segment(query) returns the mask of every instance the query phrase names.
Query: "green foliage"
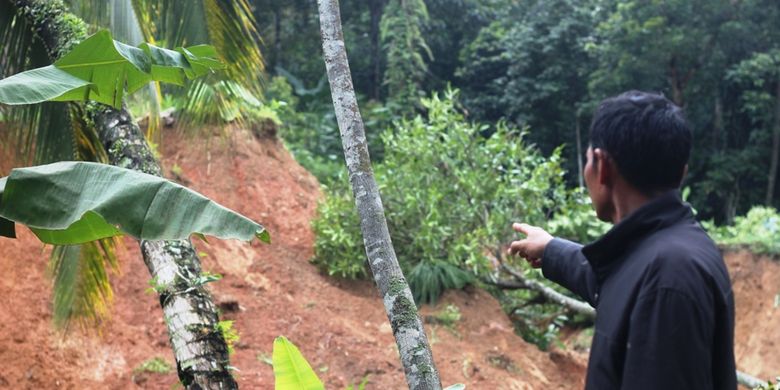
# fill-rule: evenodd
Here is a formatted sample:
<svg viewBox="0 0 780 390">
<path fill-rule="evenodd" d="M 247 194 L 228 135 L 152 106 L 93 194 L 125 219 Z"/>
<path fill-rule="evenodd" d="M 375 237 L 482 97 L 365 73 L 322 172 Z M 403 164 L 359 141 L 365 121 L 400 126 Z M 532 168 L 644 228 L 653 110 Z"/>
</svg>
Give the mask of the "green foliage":
<svg viewBox="0 0 780 390">
<path fill-rule="evenodd" d="M 327 105 L 313 107 L 311 111 L 299 112 L 300 99 L 293 94 L 293 88 L 284 77 L 273 77 L 267 87 L 266 96 L 269 101 L 268 105 L 275 110 L 281 123 L 279 127 L 279 136 L 293 154 L 298 162 L 315 175 L 321 183 L 327 184 L 339 174 L 343 164 L 341 143 L 334 113 L 331 106 Z"/>
<path fill-rule="evenodd" d="M 570 173 L 570 184 L 576 180 L 577 159 L 583 157 L 577 155 L 575 126 L 579 120 L 583 135 L 587 133 L 587 118 L 581 118 L 582 107 L 588 102 L 588 75 L 592 72 L 593 62 L 583 47 L 599 18 L 599 13 L 594 11 L 596 1 L 568 0 L 533 0 L 520 2 L 495 18 L 491 24 L 481 29 L 476 37 L 462 48 L 460 55 L 461 64 L 455 75 L 458 84 L 464 91 L 464 104 L 479 121 L 494 122 L 503 119 L 519 126 L 528 126 L 533 130 L 528 136 L 528 141 L 533 142 L 546 154 L 563 144 L 567 145 L 564 154 L 567 158 L 566 170 Z"/>
<path fill-rule="evenodd" d="M 512 237 L 511 223 L 516 220 L 541 225 L 555 213 L 559 202 L 568 198 L 563 183 L 558 150 L 547 159 L 523 140 L 523 133 L 499 123 L 494 134 L 485 137 L 486 126 L 467 122 L 455 107 L 455 92 L 449 91 L 443 100 L 437 96 L 421 101 L 429 115 L 399 122 L 395 132 L 384 132 L 385 156 L 384 163 L 376 167 L 376 176 L 382 194 L 389 227 L 398 258 L 418 303 L 433 302 L 446 288 L 460 288 L 474 279 L 468 274 L 486 271 L 491 267 L 486 256 Z M 335 182 L 326 190 L 327 196 L 313 225 L 317 234 L 314 262 L 330 273 L 349 277 L 366 276 L 364 254 L 356 212 L 345 182 Z"/>
<path fill-rule="evenodd" d="M 13 221 L 27 225 L 43 242 L 61 245 L 82 243 L 126 233 L 140 239 L 184 239 L 195 233 L 213 235 L 222 238 L 234 238 L 249 241 L 255 237 L 268 243 L 270 239 L 268 232 L 260 225 L 230 210 L 191 190 L 156 176 L 103 164 L 84 162 L 62 162 L 37 167 L 13 169 L 9 177 L 0 179 L 0 234 L 14 238 Z"/>
<path fill-rule="evenodd" d="M 320 390 L 325 388 L 311 367 L 295 345 L 283 336 L 279 336 L 274 340 L 273 355 L 273 367 L 275 379 L 275 390 Z"/>
<path fill-rule="evenodd" d="M 502 292 L 498 294 L 499 299 L 512 321 L 518 334 L 526 341 L 535 345 L 542 350 L 548 350 L 551 345 L 558 342 L 558 335 L 561 328 L 570 320 L 560 306 L 555 304 L 529 304 L 534 299 L 534 294 L 529 291 L 520 290 L 513 292 Z M 531 271 L 537 273 L 539 271 Z"/>
<path fill-rule="evenodd" d="M 390 111 L 406 115 L 423 112 L 416 99 L 451 84 L 463 90 L 463 104 L 470 120 L 492 124 L 502 119 L 516 126 L 534 129 L 525 138 L 547 156 L 562 144 L 567 184 L 576 185 L 580 152 L 576 147 L 576 131 L 579 126 L 582 147 L 587 145 L 588 124 L 597 101 L 632 88 L 660 92 L 681 105 L 693 128 L 695 142 L 686 184 L 694 189 L 692 201 L 704 219 L 713 218 L 721 224 L 759 204 L 780 206 L 780 190 L 767 201 L 768 169 L 772 154 L 771 130 L 777 81 L 776 53 L 780 46 L 780 1 L 691 0 L 687 1 L 595 0 L 424 0 L 427 17 L 421 12 L 420 1 L 343 0 L 342 17 L 352 73 L 358 93 L 376 99 Z M 322 61 L 309 54 L 318 50 L 313 2 L 256 0 L 256 10 L 266 40 L 272 72 L 296 78 L 295 95 L 303 101 L 297 110 L 300 114 L 317 113 L 308 129 L 316 127 L 326 118 L 318 107 L 330 104 L 328 95 L 313 92 L 323 79 Z M 324 154 L 308 147 L 307 168 L 317 166 L 318 156 L 340 156 L 340 149 Z M 382 18 L 380 48 L 376 53 L 376 13 Z M 400 92 L 411 97 L 409 102 L 389 108 Z M 323 134 L 336 134 L 334 125 L 327 132 L 320 128 L 308 139 L 315 140 Z M 361 99 L 364 117 L 370 112 Z M 430 59 L 422 41 L 434 56 Z M 404 88 L 413 85 L 411 94 Z"/>
<path fill-rule="evenodd" d="M 422 31 L 429 19 L 427 7 L 423 0 L 390 0 L 386 7 L 381 20 L 381 41 L 387 56 L 387 69 L 385 73 L 384 84 L 387 85 L 390 98 L 404 105 L 415 103 L 422 92 L 420 88 L 428 70 L 424 55 L 431 59 L 433 55 L 425 40 Z"/>
<path fill-rule="evenodd" d="M 369 381 L 369 375 L 365 375 L 361 381 L 358 385 L 352 384 L 351 384 L 344 389 L 346 390 L 365 390 L 367 385 Z"/>
<path fill-rule="evenodd" d="M 237 330 L 233 326 L 234 321 L 224 320 L 225 321 L 220 321 L 215 324 L 215 330 L 221 334 L 225 341 L 227 345 L 228 349 L 228 354 L 232 355 L 234 352 L 234 347 L 235 343 L 239 341 L 240 337 Z"/>
<path fill-rule="evenodd" d="M 312 227 L 316 234 L 314 263 L 327 271 L 329 275 L 350 279 L 365 278 L 369 274 L 365 263 L 365 252 L 361 239 L 361 234 L 359 222 L 352 198 L 348 192 L 342 188 L 332 190 L 325 186 L 326 199 L 318 205 L 318 216 L 312 222 Z"/>
<path fill-rule="evenodd" d="M 84 328 L 100 324 L 108 315 L 108 310 L 113 298 L 113 292 L 108 277 L 108 270 L 119 271 L 119 266 L 115 253 L 118 243 L 115 239 L 105 239 L 81 245 L 61 246 L 54 247 L 49 265 L 48 272 L 53 280 L 53 297 L 52 302 L 54 323 L 58 328 L 68 330 L 72 321 Z"/>
<path fill-rule="evenodd" d="M 236 106 L 245 103 L 245 95 L 260 97 L 263 91 L 262 76 L 265 69 L 263 56 L 260 51 L 260 39 L 249 0 L 226 1 L 202 0 L 182 2 L 177 0 L 133 0 L 130 12 L 124 13 L 138 20 L 144 40 L 150 42 L 160 41 L 170 47 L 184 45 L 188 42 L 207 42 L 214 46 L 216 57 L 226 64 L 224 72 L 195 80 L 189 84 L 179 109 L 181 123 L 185 129 L 198 127 L 193 125 L 220 123 L 233 120 L 246 124 L 248 118 L 244 110 L 236 110 Z M 87 3 L 99 3 L 103 0 L 81 0 Z M 100 20 L 98 24 L 107 25 L 108 21 Z M 177 90 L 167 90 L 172 93 L 181 93 Z"/>
<path fill-rule="evenodd" d="M 771 124 L 777 99 L 775 86 L 780 82 L 780 49 L 774 49 L 767 52 L 754 53 L 753 56 L 740 62 L 729 71 L 727 77 L 741 87 L 740 106 L 741 110 L 750 116 L 753 122 L 759 124 Z"/>
<path fill-rule="evenodd" d="M 456 265 L 439 260 L 421 261 L 414 265 L 408 275 L 408 281 L 414 297 L 415 302 L 421 303 L 432 303 L 436 302 L 442 293 L 449 289 L 460 289 L 473 282 L 474 278 L 471 274 L 461 269 Z"/>
<path fill-rule="evenodd" d="M 774 383 L 770 380 L 765 383 L 758 386 L 753 389 L 754 390 L 776 390 L 780 389 L 780 376 L 776 377 L 776 378 Z"/>
<path fill-rule="evenodd" d="M 566 201 L 560 202 L 554 217 L 547 223 L 546 228 L 552 235 L 583 243 L 593 241 L 607 232 L 612 225 L 599 221 L 592 207 L 591 200 L 584 189 L 576 189 L 569 192 L 569 195 Z"/>
<path fill-rule="evenodd" d="M 758 206 L 753 208 L 744 216 L 736 217 L 733 225 L 717 227 L 711 222 L 703 223 L 711 237 L 719 244 L 738 247 L 748 247 L 753 253 L 780 255 L 780 214 L 773 208 Z"/>
<path fill-rule="evenodd" d="M 455 304 L 449 304 L 440 310 L 432 314 L 427 320 L 434 323 L 442 325 L 448 328 L 453 329 L 454 327 L 461 318 L 461 314 L 460 310 Z"/>
<path fill-rule="evenodd" d="M 165 374 L 169 373 L 173 371 L 173 366 L 167 361 L 163 358 L 159 357 L 155 357 L 150 359 L 146 360 L 133 369 L 133 374 L 146 373 L 150 373 Z"/>
<path fill-rule="evenodd" d="M 93 35 L 77 45 L 67 54 L 58 60 L 53 65 L 20 73 L 0 81 L 0 102 L 7 104 L 31 104 L 49 101 L 93 100 L 120 108 L 126 87 L 129 94 L 154 80 L 183 85 L 185 77 L 190 78 L 200 77 L 213 69 L 223 68 L 221 63 L 213 58 L 216 54 L 213 47 L 204 45 L 185 48 L 180 48 L 176 51 L 159 48 L 145 43 L 136 48 L 113 40 L 110 33 L 104 30 Z"/>
</svg>

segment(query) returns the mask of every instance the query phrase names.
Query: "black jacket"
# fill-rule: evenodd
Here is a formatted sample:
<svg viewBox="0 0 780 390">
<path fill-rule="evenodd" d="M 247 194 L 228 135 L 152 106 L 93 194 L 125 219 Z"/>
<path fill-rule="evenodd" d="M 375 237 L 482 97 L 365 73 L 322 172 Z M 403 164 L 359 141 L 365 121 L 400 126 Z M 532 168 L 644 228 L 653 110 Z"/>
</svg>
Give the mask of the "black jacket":
<svg viewBox="0 0 780 390">
<path fill-rule="evenodd" d="M 672 191 L 641 207 L 616 225 L 600 239 L 586 246 L 556 238 L 547 245 L 542 262 L 542 269 L 545 276 L 578 294 L 597 309 L 597 315 L 587 374 L 586 389 L 597 390 L 620 389 L 736 389 L 736 376 L 733 349 L 734 305 L 729 276 L 719 250 L 694 219 L 690 207 L 681 202 L 677 191 Z"/>
</svg>

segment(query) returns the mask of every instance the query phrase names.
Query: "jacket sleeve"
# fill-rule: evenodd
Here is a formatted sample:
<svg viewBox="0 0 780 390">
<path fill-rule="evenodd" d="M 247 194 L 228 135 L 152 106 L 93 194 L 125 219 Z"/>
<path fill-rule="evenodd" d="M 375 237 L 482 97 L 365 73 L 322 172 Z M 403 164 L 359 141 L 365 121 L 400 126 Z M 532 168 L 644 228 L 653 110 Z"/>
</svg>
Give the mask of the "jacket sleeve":
<svg viewBox="0 0 780 390">
<path fill-rule="evenodd" d="M 590 264 L 582 253 L 582 245 L 559 238 L 555 238 L 548 243 L 545 249 L 542 260 L 542 268 L 543 274 L 546 278 L 563 286 L 581 297 L 592 306 L 596 308 L 597 298 L 597 284 L 595 275 Z"/>
<path fill-rule="evenodd" d="M 622 384 L 622 389 L 713 389 L 711 340 L 713 336 L 712 327 L 712 319 L 708 319 L 707 312 L 689 296 L 672 289 L 662 288 L 639 297 L 631 315 Z"/>
</svg>

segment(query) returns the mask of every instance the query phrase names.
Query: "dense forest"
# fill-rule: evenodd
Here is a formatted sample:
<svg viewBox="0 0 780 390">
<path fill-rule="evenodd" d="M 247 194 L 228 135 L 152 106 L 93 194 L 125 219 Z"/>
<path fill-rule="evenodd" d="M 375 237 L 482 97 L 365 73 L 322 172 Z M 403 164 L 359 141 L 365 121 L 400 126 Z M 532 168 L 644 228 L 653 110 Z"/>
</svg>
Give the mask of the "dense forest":
<svg viewBox="0 0 780 390">
<path fill-rule="evenodd" d="M 577 186 L 579 165 L 594 105 L 604 98 L 632 89 L 661 92 L 683 108 L 695 129 L 694 153 L 685 185 L 691 188 L 691 200 L 703 218 L 728 223 L 755 205 L 777 206 L 778 198 L 776 188 L 780 106 L 778 102 L 778 49 L 780 6 L 774 1 L 563 1 L 460 0 L 456 1 L 342 1 L 344 29 L 356 88 L 363 99 L 367 116 L 378 121 L 369 131 L 381 132 L 393 119 L 425 111 L 418 98 L 449 87 L 461 90 L 459 105 L 467 120 L 490 124 L 502 121 L 528 131 L 527 138 L 547 156 L 562 144 L 568 185 Z M 316 6 L 312 1 L 257 1 L 254 10 L 263 40 L 268 74 L 286 77 L 301 101 L 299 110 L 308 112 L 327 109 L 328 92 L 324 85 L 324 65 L 315 54 L 319 51 Z M 325 156 L 341 154 L 327 141 L 335 138 L 336 124 L 323 121 L 318 141 L 308 140 L 307 148 Z"/>
<path fill-rule="evenodd" d="M 205 288 L 223 277 L 200 268 L 206 253 L 187 239 L 192 235 L 270 242 L 278 237 L 251 218 L 286 218 L 231 204 L 250 219 L 202 195 L 187 189 L 193 182 L 179 163 L 165 166 L 166 131 L 206 145 L 206 176 L 227 174 L 211 170 L 218 143 L 278 141 L 322 185 L 309 196 L 321 194 L 311 221 L 313 255 L 303 261 L 330 281 L 375 280 L 386 307 L 410 388 L 437 388 L 437 375 L 424 331 L 413 347 L 402 344 L 402 329 L 423 329 L 417 307 L 439 302 L 447 291 L 476 287 L 496 298 L 518 335 L 544 352 L 562 346 L 561 333 L 593 333 L 594 309 L 505 252 L 513 238 L 512 223 L 520 221 L 542 226 L 554 235 L 582 242 L 593 241 L 611 227 L 595 218 L 583 181 L 583 166 L 593 111 L 603 99 L 630 90 L 658 92 L 682 108 L 694 131 L 693 151 L 681 194 L 722 249 L 739 248 L 774 258 L 780 253 L 780 187 L 780 3 L 775 0 L 326 0 L 203 0 L 188 2 L 173 0 L 0 0 L 0 152 L 7 161 L 0 179 L 0 235 L 14 237 L 14 223 L 29 226 L 40 241 L 52 245 L 49 268 L 52 314 L 57 329 L 93 329 L 109 319 L 113 293 L 110 275 L 119 269 L 120 234 L 136 238 L 149 275 L 150 292 L 156 295 L 170 336 L 178 378 L 187 388 L 237 386 L 230 361 L 238 335 Z M 338 89 L 327 39 L 338 36 L 342 27 L 348 64 L 366 136 L 343 124 Z M 379 214 L 396 273 L 384 278 L 360 224 Z M 449 329 L 461 319 L 458 307 L 449 305 L 430 320 Z M 362 191 L 375 186 L 378 209 L 360 210 Z M 343 148 L 353 138 L 368 145 L 355 163 Z M 327 18 L 325 4 L 339 4 L 340 25 Z M 288 351 L 293 362 L 300 353 L 282 337 L 273 344 Z M 433 372 L 430 384 L 412 386 L 415 377 Z M 377 178 L 355 188 L 355 176 Z M 775 309 L 780 301 L 780 291 L 770 285 Z M 740 383 L 758 386 L 757 379 L 743 376 Z M 252 134 L 251 141 L 239 141 L 243 130 Z M 37 191 L 54 191 L 44 196 L 28 196 Z"/>
</svg>

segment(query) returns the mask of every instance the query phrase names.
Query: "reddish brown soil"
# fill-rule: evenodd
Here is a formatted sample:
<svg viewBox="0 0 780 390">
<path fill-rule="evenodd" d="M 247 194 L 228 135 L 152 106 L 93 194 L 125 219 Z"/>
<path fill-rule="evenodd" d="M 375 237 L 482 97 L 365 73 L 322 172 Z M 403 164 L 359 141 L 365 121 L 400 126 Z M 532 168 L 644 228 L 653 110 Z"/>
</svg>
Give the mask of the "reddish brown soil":
<svg viewBox="0 0 780 390">
<path fill-rule="evenodd" d="M 257 140 L 242 132 L 228 141 L 213 138 L 210 146 L 168 132 L 164 143 L 163 160 L 168 175 L 265 225 L 272 234 L 272 245 L 210 239 L 209 244 L 199 243 L 204 269 L 223 274 L 224 278 L 211 286 L 215 301 L 222 305 L 224 318 L 234 320 L 241 339 L 231 360 L 242 388 L 273 389 L 273 371 L 268 363 L 274 337 L 284 335 L 297 344 L 330 389 L 339 389 L 369 376 L 368 389 L 395 389 L 406 388 L 392 335 L 380 300 L 371 282 L 346 282 L 322 275 L 309 262 L 314 237 L 309 225 L 321 194 L 316 180 L 299 166 L 277 141 Z M 127 249 L 121 255 L 122 272 L 112 277 L 116 295 L 111 318 L 97 335 L 76 331 L 64 336 L 51 326 L 50 285 L 45 273 L 47 252 L 26 228 L 19 228 L 19 240 L 0 239 L 0 368 L 0 388 L 169 388 L 177 382 L 176 374 L 133 373 L 141 363 L 156 356 L 173 361 L 157 298 L 145 292 L 149 278 L 135 242 L 125 239 Z M 566 351 L 542 352 L 513 333 L 511 324 L 494 299 L 483 291 L 473 289 L 446 294 L 440 306 L 422 308 L 426 315 L 448 304 L 458 305 L 463 317 L 452 330 L 439 325 L 426 325 L 444 384 L 466 383 L 470 389 L 509 389 L 582 388 L 586 355 Z M 738 357 L 741 369 L 761 375 L 780 372 L 776 351 L 779 340 L 776 326 L 779 314 L 772 301 L 779 288 L 780 267 L 777 262 L 741 254 L 729 257 L 735 264 L 735 286 L 738 302 Z M 0 174 L 9 169 L 0 162 Z"/>
<path fill-rule="evenodd" d="M 732 278 L 736 310 L 735 341 L 735 353 L 738 369 L 766 380 L 780 376 L 780 260 L 754 256 L 746 251 L 728 253 L 726 258 Z"/>
</svg>

